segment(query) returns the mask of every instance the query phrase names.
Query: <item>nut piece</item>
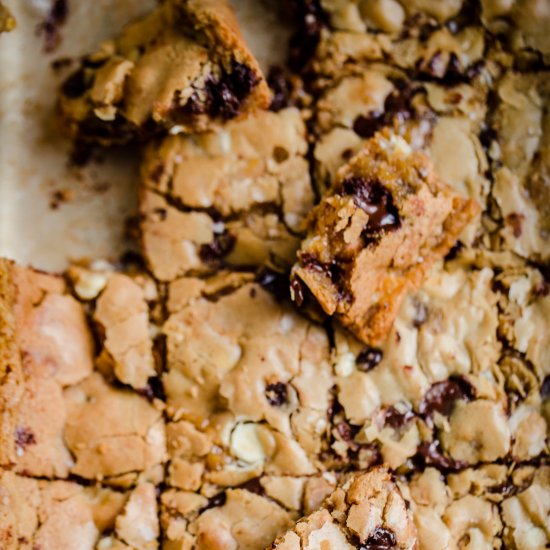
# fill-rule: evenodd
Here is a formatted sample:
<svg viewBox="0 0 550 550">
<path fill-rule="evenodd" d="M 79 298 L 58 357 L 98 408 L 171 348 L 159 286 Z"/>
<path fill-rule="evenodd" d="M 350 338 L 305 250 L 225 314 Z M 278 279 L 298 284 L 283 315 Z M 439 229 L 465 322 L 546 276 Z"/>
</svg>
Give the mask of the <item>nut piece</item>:
<svg viewBox="0 0 550 550">
<path fill-rule="evenodd" d="M 303 297 L 302 283 L 306 285 L 327 314 L 335 316 L 362 341 L 370 345 L 379 345 L 389 332 L 403 298 L 409 290 L 417 288 L 434 262 L 444 256 L 456 242 L 464 228 L 479 210 L 475 201 L 462 198 L 437 179 L 431 164 L 423 154 L 413 151 L 402 138 L 385 132 L 367 141 L 364 149 L 339 171 L 333 188 L 312 212 L 310 218 L 310 230 L 298 254 L 298 262 L 292 270 L 294 300 L 299 304 Z"/>
</svg>

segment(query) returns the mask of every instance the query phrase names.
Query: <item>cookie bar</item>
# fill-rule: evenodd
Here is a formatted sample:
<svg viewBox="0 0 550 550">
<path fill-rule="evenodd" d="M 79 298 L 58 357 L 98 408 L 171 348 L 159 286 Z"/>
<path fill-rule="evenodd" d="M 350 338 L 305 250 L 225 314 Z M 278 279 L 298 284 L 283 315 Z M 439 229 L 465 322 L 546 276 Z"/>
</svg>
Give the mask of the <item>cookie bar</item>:
<svg viewBox="0 0 550 550">
<path fill-rule="evenodd" d="M 230 122 L 221 130 L 193 137 L 171 136 L 148 147 L 142 167 L 142 189 L 140 198 L 142 249 L 151 271 L 158 280 L 168 281 L 184 275 L 209 272 L 226 265 L 242 268 L 269 265 L 281 269 L 292 265 L 305 225 L 305 216 L 313 206 L 314 195 L 310 179 L 308 163 L 304 157 L 307 151 L 306 130 L 298 109 L 287 108 L 276 112 L 260 112 L 241 121 Z"/>
<path fill-rule="evenodd" d="M 379 345 L 387 336 L 403 298 L 410 289 L 417 288 L 433 263 L 444 256 L 456 242 L 462 231 L 479 209 L 474 201 L 464 199 L 438 180 L 431 164 L 425 156 L 412 150 L 404 140 L 397 136 L 386 133 L 379 134 L 367 142 L 364 149 L 339 171 L 332 188 L 311 213 L 309 232 L 298 253 L 298 261 L 293 270 L 294 300 L 301 303 L 304 284 L 328 315 L 334 315 L 361 340 L 370 345 Z"/>
<path fill-rule="evenodd" d="M 148 483 L 141 484 L 131 491 L 119 492 L 109 489 L 90 486 L 84 487 L 73 482 L 37 480 L 0 470 L 0 546 L 6 550 L 22 550 L 76 548 L 84 550 L 120 550 L 127 549 L 154 550 L 158 548 L 159 527 L 155 487 Z"/>
<path fill-rule="evenodd" d="M 16 22 L 10 11 L 0 2 L 0 32 L 8 32 L 14 29 L 16 25 Z"/>
<path fill-rule="evenodd" d="M 270 94 L 259 67 L 244 41 L 228 0 L 168 0 L 159 5 L 151 14 L 128 25 L 115 40 L 104 43 L 97 52 L 84 58 L 80 68 L 67 79 L 61 88 L 60 105 L 62 116 L 72 136 L 79 140 L 97 142 L 104 145 L 127 142 L 137 138 L 144 138 L 162 130 L 190 133 L 206 131 L 221 125 L 226 121 L 269 106 Z"/>
<path fill-rule="evenodd" d="M 388 339 L 381 347 L 366 347 L 341 328 L 335 329 L 333 358 L 336 386 L 336 400 L 332 408 L 332 453 L 344 463 L 351 462 L 360 469 L 372 463 L 373 450 L 379 453 L 379 460 L 398 470 L 429 465 L 447 471 L 487 462 L 513 463 L 540 459 L 548 453 L 548 373 L 547 352 L 542 343 L 549 335 L 545 317 L 549 301 L 543 276 L 536 268 L 527 270 L 511 256 L 508 265 L 494 258 L 484 258 L 482 269 L 461 265 L 433 270 L 421 289 L 405 299 Z M 361 453 L 368 453 L 366 463 Z"/>
<path fill-rule="evenodd" d="M 377 468 L 365 473 L 355 475 L 348 479 L 329 496 L 320 508 L 307 517 L 301 520 L 289 531 L 277 539 L 270 548 L 284 550 L 299 550 L 303 548 L 322 548 L 328 550 L 350 550 L 356 548 L 391 548 L 412 550 L 417 547 L 416 530 L 408 504 L 403 498 L 398 488 L 387 471 L 381 468 Z"/>
<path fill-rule="evenodd" d="M 165 538 L 183 546 L 201 542 L 205 548 L 247 547 L 264 548 L 300 516 L 303 502 L 318 503 L 335 487 L 330 478 L 320 477 L 324 469 L 321 462 L 329 427 L 326 413 L 331 401 L 332 380 L 328 337 L 323 329 L 298 315 L 289 304 L 277 299 L 268 289 L 285 291 L 284 281 L 278 282 L 275 273 L 264 272 L 258 280 L 246 273 L 222 273 L 210 278 L 181 278 L 169 284 L 168 306 L 169 316 L 163 330 L 166 336 L 167 370 L 163 377 L 166 400 L 168 450 L 170 457 L 166 480 L 167 490 L 163 497 Z"/>
<path fill-rule="evenodd" d="M 524 257 L 543 262 L 550 260 L 550 188 L 548 184 L 550 160 L 550 117 L 548 110 L 550 103 L 550 74 L 547 70 L 536 73 L 508 72 L 496 85 L 496 107 L 492 117 L 488 136 L 490 140 L 488 145 L 492 163 L 494 183 L 492 193 L 500 211 L 499 220 L 501 242 L 495 243 L 495 247 L 508 249 Z"/>
<path fill-rule="evenodd" d="M 104 325 L 105 345 L 96 359 L 94 347 L 94 336 L 89 325 L 84 306 L 73 297 L 63 278 L 24 268 L 2 259 L 0 266 L 3 282 L 2 307 L 7 313 L 6 330 L 2 330 L 2 358 L 4 375 L 1 390 L 6 413 L 2 418 L 2 447 L 8 450 L 5 465 L 11 465 L 14 472 L 27 476 L 55 479 L 64 479 L 73 476 L 121 486 L 134 485 L 139 479 L 155 481 L 162 479 L 166 451 L 165 430 L 160 403 L 146 399 L 147 385 L 138 393 L 119 382 L 144 382 L 149 373 L 142 350 L 149 349 L 150 339 L 143 348 L 138 341 L 143 329 L 141 311 L 132 316 L 132 307 L 139 306 L 139 300 L 130 307 L 126 301 L 128 291 L 136 294 L 135 282 L 126 276 L 115 274 L 102 280 L 88 281 L 88 287 L 80 279 L 80 290 L 86 289 L 90 293 L 102 291 L 97 301 L 96 318 Z M 120 376 L 118 385 L 114 372 Z"/>
</svg>

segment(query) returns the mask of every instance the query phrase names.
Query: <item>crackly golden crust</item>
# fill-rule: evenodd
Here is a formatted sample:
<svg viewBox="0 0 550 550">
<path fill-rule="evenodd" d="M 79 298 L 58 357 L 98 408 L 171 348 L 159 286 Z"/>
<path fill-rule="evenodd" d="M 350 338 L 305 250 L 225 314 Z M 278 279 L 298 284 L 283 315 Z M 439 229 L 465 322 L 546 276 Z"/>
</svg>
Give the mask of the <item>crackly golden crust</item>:
<svg viewBox="0 0 550 550">
<path fill-rule="evenodd" d="M 406 293 L 419 286 L 431 265 L 447 253 L 479 209 L 473 200 L 464 199 L 438 180 L 431 164 L 423 154 L 412 151 L 402 139 L 387 133 L 376 136 L 367 142 L 364 149 L 339 171 L 333 188 L 312 212 L 310 219 L 310 232 L 298 254 L 299 260 L 293 270 L 293 276 L 306 284 L 327 314 L 334 315 L 361 340 L 370 345 L 378 345 L 385 339 Z M 388 231 L 381 225 L 389 216 L 392 220 Z M 390 194 L 377 199 L 376 193 Z M 371 217 L 374 225 L 369 229 Z"/>
<path fill-rule="evenodd" d="M 84 60 L 81 66 L 62 86 L 60 101 L 61 112 L 70 133 L 78 139 L 98 142 L 105 145 L 150 135 L 163 129 L 186 133 L 213 129 L 227 120 L 269 106 L 270 94 L 257 62 L 245 44 L 234 15 L 227 1 L 203 3 L 191 0 L 168 0 L 156 8 L 151 14 L 128 25 L 115 40 L 104 43 L 98 51 Z M 225 86 L 223 95 L 212 97 L 212 89 Z"/>
</svg>

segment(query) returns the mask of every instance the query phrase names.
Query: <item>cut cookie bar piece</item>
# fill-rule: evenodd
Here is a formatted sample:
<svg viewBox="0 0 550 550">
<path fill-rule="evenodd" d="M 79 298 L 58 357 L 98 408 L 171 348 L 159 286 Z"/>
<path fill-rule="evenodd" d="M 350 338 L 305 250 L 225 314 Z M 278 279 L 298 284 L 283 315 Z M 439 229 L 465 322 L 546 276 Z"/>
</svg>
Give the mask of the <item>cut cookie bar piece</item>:
<svg viewBox="0 0 550 550">
<path fill-rule="evenodd" d="M 361 340 L 370 345 L 379 345 L 388 334 L 403 298 L 409 290 L 418 287 L 432 264 L 445 255 L 456 242 L 465 227 L 478 211 L 475 201 L 464 199 L 438 180 L 428 159 L 421 153 L 413 152 L 405 141 L 387 133 L 377 135 L 366 143 L 364 150 L 339 171 L 333 188 L 311 212 L 309 236 L 303 241 L 293 273 L 294 299 L 299 303 L 302 298 L 302 284 L 305 284 L 327 314 L 334 315 Z"/>
<path fill-rule="evenodd" d="M 1 270 L 7 292 L 1 296 L 3 310 L 7 312 L 13 338 L 9 338 L 8 330 L 2 333 L 3 362 L 2 369 L 8 374 L 2 379 L 1 393 L 8 396 L 15 386 L 17 398 L 5 399 L 6 413 L 2 418 L 2 448 L 15 448 L 8 460 L 15 472 L 28 476 L 63 480 L 71 475 L 121 486 L 132 485 L 140 479 L 160 481 L 163 475 L 162 464 L 165 459 L 165 431 L 161 407 L 129 388 L 114 383 L 113 371 L 104 366 L 96 370 L 105 355 L 116 358 L 114 369 L 135 376 L 136 369 L 131 347 L 128 356 L 116 353 L 127 341 L 130 347 L 134 333 L 129 337 L 118 323 L 111 322 L 118 317 L 126 321 L 127 305 L 109 296 L 114 283 L 119 290 L 118 298 L 125 295 L 118 274 L 103 282 L 105 288 L 99 299 L 96 312 L 106 326 L 105 347 L 96 366 L 93 335 L 83 306 L 70 293 L 63 278 L 26 269 L 2 259 Z M 18 371 L 11 370 L 11 359 L 21 361 Z M 116 345 L 111 343 L 112 332 L 117 332 Z M 106 312 L 111 305 L 111 316 Z"/>
<path fill-rule="evenodd" d="M 307 151 L 305 126 L 297 109 L 289 108 L 276 112 L 259 112 L 241 121 L 230 122 L 223 129 L 193 137 L 172 136 L 148 147 L 142 167 L 141 226 L 143 251 L 154 276 L 163 282 L 188 274 L 212 271 L 224 265 L 254 267 L 265 265 L 289 268 L 294 261 L 300 238 L 305 229 L 305 219 L 314 202 L 308 164 L 304 157 Z"/>
<path fill-rule="evenodd" d="M 329 345 L 327 335 L 321 327 L 299 316 L 288 303 L 280 301 L 260 284 L 270 285 L 271 274 L 265 272 L 258 283 L 250 274 L 221 274 L 209 279 L 184 278 L 170 284 L 168 304 L 170 315 L 163 329 L 167 340 L 167 371 L 163 376 L 168 418 L 173 422 L 168 425 L 168 437 L 194 438 L 201 441 L 199 448 L 171 449 L 173 460 L 178 459 L 182 468 L 197 462 L 211 464 L 206 468 L 196 463 L 196 481 L 190 477 L 177 483 L 177 470 L 169 471 L 169 483 L 196 490 L 206 482 L 227 486 L 241 483 L 264 472 L 280 475 L 305 475 L 317 473 L 327 426 L 326 416 L 333 384 L 329 361 Z"/>
<path fill-rule="evenodd" d="M 162 497 L 165 538 L 176 543 L 207 548 L 263 548 L 304 513 L 308 513 L 335 487 L 331 479 L 320 475 L 324 470 L 321 460 L 327 438 L 328 422 L 326 412 L 330 405 L 332 382 L 329 360 L 329 343 L 325 330 L 298 315 L 289 304 L 279 300 L 265 288 L 279 288 L 285 294 L 285 277 L 278 284 L 274 273 L 264 272 L 258 283 L 250 273 L 222 273 L 210 278 L 182 278 L 169 284 L 168 308 L 170 315 L 164 327 L 167 346 L 167 373 L 162 377 L 166 396 L 168 463 L 166 482 L 167 490 Z"/>
<path fill-rule="evenodd" d="M 228 0 L 167 0 L 147 16 L 128 25 L 115 40 L 104 43 L 98 52 L 85 58 L 80 68 L 66 80 L 61 90 L 60 106 L 63 117 L 71 134 L 79 140 L 92 141 L 105 145 L 125 142 L 137 138 L 144 138 L 158 131 L 169 129 L 173 132 L 200 132 L 219 126 L 228 120 L 269 106 L 270 93 L 257 63 L 244 41 Z"/>
<path fill-rule="evenodd" d="M 489 135 L 492 139 L 489 145 L 494 178 L 492 194 L 500 210 L 501 242 L 494 246 L 510 250 L 524 257 L 544 262 L 550 260 L 550 71 L 542 71 L 538 73 L 524 73 L 508 72 L 498 83 L 496 89 L 497 106 L 492 118 L 492 127 Z"/>
<path fill-rule="evenodd" d="M 72 482 L 37 480 L 20 476 L 10 471 L 0 471 L 0 545 L 4 550 L 67 549 L 92 550 L 120 550 L 127 549 L 154 550 L 158 548 L 159 527 L 155 486 L 148 483 L 141 484 L 131 491 L 120 492 L 98 487 L 84 487 Z"/>
<path fill-rule="evenodd" d="M 351 476 L 327 498 L 320 508 L 307 517 L 299 521 L 292 529 L 277 539 L 269 548 L 281 550 L 299 550 L 303 548 L 322 548 L 328 550 L 351 550 L 357 548 L 389 548 L 413 550 L 417 548 L 416 531 L 411 512 L 398 487 L 392 480 L 391 476 L 384 468 L 377 468 L 368 472 Z"/>
</svg>

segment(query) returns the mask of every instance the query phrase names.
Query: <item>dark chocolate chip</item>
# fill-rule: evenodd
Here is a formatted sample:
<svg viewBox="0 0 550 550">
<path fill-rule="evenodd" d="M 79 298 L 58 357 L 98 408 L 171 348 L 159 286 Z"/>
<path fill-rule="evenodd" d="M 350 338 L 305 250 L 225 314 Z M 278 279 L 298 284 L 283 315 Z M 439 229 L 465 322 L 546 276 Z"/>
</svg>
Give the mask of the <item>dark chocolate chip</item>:
<svg viewBox="0 0 550 550">
<path fill-rule="evenodd" d="M 225 256 L 231 252 L 235 245 L 236 241 L 235 236 L 225 230 L 223 233 L 216 234 L 213 241 L 211 243 L 202 245 L 199 252 L 199 255 L 202 261 L 209 264 L 219 263 Z"/>
<path fill-rule="evenodd" d="M 375 368 L 380 362 L 382 360 L 383 354 L 381 350 L 377 348 L 365 347 L 358 355 L 356 359 L 356 364 L 358 369 L 364 372 L 367 372 Z"/>
<path fill-rule="evenodd" d="M 384 412 L 384 417 L 385 425 L 388 425 L 394 429 L 398 430 L 407 424 L 415 417 L 414 413 L 410 409 L 402 413 L 399 410 L 392 406 L 391 406 Z"/>
<path fill-rule="evenodd" d="M 375 531 L 370 535 L 366 541 L 358 547 L 362 550 L 392 550 L 397 548 L 397 543 L 395 534 L 391 531 L 385 528 L 380 527 L 375 529 Z"/>
<path fill-rule="evenodd" d="M 265 289 L 275 296 L 280 302 L 289 298 L 289 292 L 288 275 L 264 267 L 256 276 L 256 281 Z"/>
<path fill-rule="evenodd" d="M 247 481 L 242 484 L 237 486 L 237 488 L 246 490 L 250 492 L 261 496 L 265 495 L 265 491 L 263 487 L 260 482 L 260 477 L 256 477 Z"/>
<path fill-rule="evenodd" d="M 327 18 L 321 6 L 320 0 L 298 0 L 294 2 L 296 6 L 296 12 L 297 27 L 296 31 L 291 38 L 289 46 L 289 66 L 294 70 L 299 70 L 303 68 L 313 56 L 315 52 L 320 39 L 321 32 L 327 25 Z"/>
<path fill-rule="evenodd" d="M 544 379 L 541 385 L 540 392 L 542 399 L 545 400 L 549 397 L 550 397 L 550 375 L 547 375 Z"/>
<path fill-rule="evenodd" d="M 18 448 L 24 449 L 29 446 L 37 443 L 34 433 L 27 427 L 17 427 L 15 431 L 15 441 Z"/>
<path fill-rule="evenodd" d="M 456 401 L 460 399 L 468 401 L 472 400 L 475 396 L 475 389 L 466 378 L 460 376 L 456 376 L 443 381 L 434 383 L 427 391 L 419 406 L 419 413 L 425 416 L 431 416 L 434 412 L 438 412 L 444 415 L 450 414 Z"/>
<path fill-rule="evenodd" d="M 357 207 L 365 211 L 369 216 L 367 224 L 363 231 L 363 238 L 369 239 L 383 231 L 389 231 L 394 230 L 400 227 L 399 213 L 393 203 L 393 197 L 387 188 L 377 181 L 370 181 L 361 177 L 349 177 L 342 182 L 342 187 L 344 192 L 352 197 Z"/>
<path fill-rule="evenodd" d="M 379 113 L 374 113 L 368 116 L 359 115 L 355 120 L 353 126 L 353 130 L 361 137 L 365 139 L 370 138 L 385 125 L 385 118 L 383 114 Z"/>
<path fill-rule="evenodd" d="M 160 400 L 165 401 L 166 397 L 162 383 L 160 377 L 150 377 L 146 386 L 137 392 L 142 395 L 152 402 L 155 398 Z"/>
<path fill-rule="evenodd" d="M 221 491 L 221 492 L 208 499 L 207 504 L 200 511 L 200 513 L 212 508 L 223 506 L 226 502 L 227 496 L 225 491 Z"/>
<path fill-rule="evenodd" d="M 355 436 L 358 432 L 358 428 L 352 426 L 346 421 L 339 421 L 335 426 L 336 431 L 343 441 L 347 443 L 351 451 L 356 451 L 359 449 L 359 445 L 354 440 Z"/>
<path fill-rule="evenodd" d="M 334 261 L 327 263 L 322 262 L 317 258 L 311 254 L 307 253 L 301 253 L 299 256 L 300 264 L 303 268 L 323 274 L 329 278 L 335 285 L 340 286 L 344 272 L 343 266 L 338 262 Z"/>
<path fill-rule="evenodd" d="M 89 86 L 89 82 L 87 78 L 84 69 L 81 68 L 68 77 L 63 84 L 61 88 L 63 94 L 67 97 L 71 99 L 75 99 L 81 97 L 85 93 Z"/>
<path fill-rule="evenodd" d="M 287 401 L 288 396 L 288 392 L 286 384 L 279 382 L 266 385 L 265 394 L 268 401 L 270 405 L 278 407 L 284 405 Z"/>
</svg>

